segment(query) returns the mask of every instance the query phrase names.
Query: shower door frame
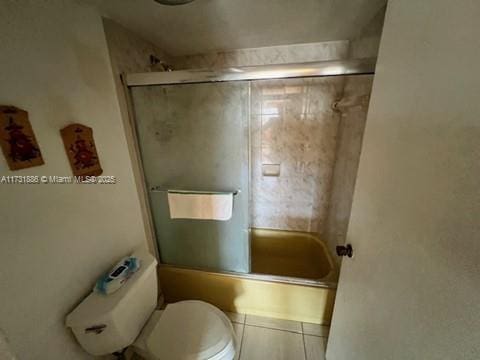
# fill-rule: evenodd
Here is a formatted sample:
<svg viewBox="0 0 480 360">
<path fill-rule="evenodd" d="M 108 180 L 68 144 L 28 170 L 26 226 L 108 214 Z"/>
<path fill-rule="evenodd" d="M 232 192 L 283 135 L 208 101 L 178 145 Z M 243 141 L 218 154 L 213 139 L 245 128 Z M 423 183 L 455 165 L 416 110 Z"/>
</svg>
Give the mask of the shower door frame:
<svg viewBox="0 0 480 360">
<path fill-rule="evenodd" d="M 161 72 L 157 72 L 135 73 L 125 74 L 124 79 L 125 84 L 128 88 L 138 86 L 161 85 L 171 85 L 218 82 L 280 79 L 293 78 L 316 77 L 375 74 L 376 58 L 341 60 L 298 63 L 275 65 L 265 65 L 238 67 L 233 67 L 214 69 L 195 69 Z"/>
<path fill-rule="evenodd" d="M 135 174 L 136 180 L 141 188 L 140 195 L 146 207 L 144 211 L 145 220 L 150 231 L 147 235 L 150 249 L 152 248 L 160 265 L 202 271 L 209 273 L 255 280 L 276 282 L 290 284 L 299 284 L 317 287 L 330 288 L 336 288 L 336 283 L 327 282 L 273 275 L 243 273 L 187 267 L 162 263 L 150 205 L 149 192 L 145 179 L 143 162 L 139 145 L 131 88 L 140 86 L 173 85 L 238 81 L 270 80 L 279 79 L 361 75 L 375 75 L 376 58 L 365 58 L 363 59 L 356 59 L 268 65 L 220 68 L 214 69 L 194 69 L 162 72 L 128 73 L 121 74 L 121 79 L 125 93 L 129 125 L 127 136 L 131 137 L 135 155 L 135 159 L 138 163 L 140 174 Z M 249 207 L 251 202 L 249 198 Z"/>
</svg>

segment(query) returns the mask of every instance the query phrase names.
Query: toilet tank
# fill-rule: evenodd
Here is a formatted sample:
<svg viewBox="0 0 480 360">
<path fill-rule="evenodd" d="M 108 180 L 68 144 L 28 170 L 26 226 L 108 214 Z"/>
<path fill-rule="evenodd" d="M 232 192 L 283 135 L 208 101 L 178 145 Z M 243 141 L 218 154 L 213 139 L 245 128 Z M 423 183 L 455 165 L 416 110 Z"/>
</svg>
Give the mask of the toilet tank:
<svg viewBox="0 0 480 360">
<path fill-rule="evenodd" d="M 93 292 L 78 305 L 66 318 L 66 325 L 71 328 L 80 345 L 89 353 L 93 355 L 104 355 L 119 351 L 132 344 L 139 334 L 144 325 L 156 307 L 157 303 L 157 286 L 156 259 L 144 249 L 135 252 L 132 256 L 138 257 L 140 261 L 140 268 L 120 289 L 110 295 L 105 295 Z"/>
</svg>

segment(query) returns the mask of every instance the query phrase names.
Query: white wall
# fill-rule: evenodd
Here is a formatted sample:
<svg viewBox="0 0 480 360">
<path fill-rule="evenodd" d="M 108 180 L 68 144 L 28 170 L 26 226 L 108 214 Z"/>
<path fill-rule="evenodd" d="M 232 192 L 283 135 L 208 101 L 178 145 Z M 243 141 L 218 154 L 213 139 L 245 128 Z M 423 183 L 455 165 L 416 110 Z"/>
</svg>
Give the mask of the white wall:
<svg viewBox="0 0 480 360">
<path fill-rule="evenodd" d="M 365 27 L 361 29 L 360 33 L 357 36 L 350 40 L 349 57 L 352 58 L 360 58 L 377 57 L 379 48 L 386 10 L 386 3 L 372 18 Z"/>
<path fill-rule="evenodd" d="M 9 171 L 5 159 L 0 155 L 0 175 L 72 175 L 59 132 L 67 123 L 78 122 L 93 127 L 98 151 L 105 175 L 115 175 L 119 183 L 112 185 L 0 185 L 0 195 L 2 202 L 0 209 L 0 327 L 6 333 L 19 359 L 89 359 L 77 345 L 64 325 L 64 317 L 89 291 L 97 276 L 134 247 L 145 242 L 145 234 L 128 151 L 111 72 L 101 18 L 95 11 L 74 1 L 51 0 L 47 1 L 2 1 L 0 12 L 0 103 L 18 106 L 27 110 L 45 161 L 45 165 L 15 172 Z"/>
<path fill-rule="evenodd" d="M 348 1 L 290 0 L 206 0 L 194 1 L 186 5 L 174 7 L 162 6 L 152 0 L 82 0 L 95 3 L 110 17 L 127 28 L 134 29 L 141 36 L 160 46 L 173 56 L 196 54 L 228 49 L 243 49 L 247 48 L 330 41 L 340 39 L 351 39 L 359 33 L 375 13 L 386 4 L 386 0 L 352 0 Z"/>
<path fill-rule="evenodd" d="M 343 261 L 327 353 L 328 360 L 480 359 L 480 186 L 480 79 L 479 75 L 480 51 L 480 2 L 472 0 L 391 0 L 388 6 L 365 134 L 347 239 L 354 245 L 355 257 Z"/>
</svg>

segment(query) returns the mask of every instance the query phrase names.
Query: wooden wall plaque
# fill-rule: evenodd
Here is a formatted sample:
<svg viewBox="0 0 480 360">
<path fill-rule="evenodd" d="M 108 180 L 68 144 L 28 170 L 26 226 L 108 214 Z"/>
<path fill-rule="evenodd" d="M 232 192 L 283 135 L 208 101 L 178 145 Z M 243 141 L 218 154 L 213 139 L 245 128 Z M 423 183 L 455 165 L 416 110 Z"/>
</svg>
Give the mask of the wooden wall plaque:
<svg viewBox="0 0 480 360">
<path fill-rule="evenodd" d="M 100 164 L 93 137 L 93 132 L 92 128 L 79 124 L 72 124 L 60 130 L 61 134 L 67 154 L 74 176 L 97 176 L 101 175 L 103 171 Z"/>
<path fill-rule="evenodd" d="M 37 166 L 44 164 L 42 156 L 32 128 L 28 118 L 28 112 L 13 106 L 0 106 L 0 145 L 9 166 L 10 170 L 15 170 Z"/>
</svg>

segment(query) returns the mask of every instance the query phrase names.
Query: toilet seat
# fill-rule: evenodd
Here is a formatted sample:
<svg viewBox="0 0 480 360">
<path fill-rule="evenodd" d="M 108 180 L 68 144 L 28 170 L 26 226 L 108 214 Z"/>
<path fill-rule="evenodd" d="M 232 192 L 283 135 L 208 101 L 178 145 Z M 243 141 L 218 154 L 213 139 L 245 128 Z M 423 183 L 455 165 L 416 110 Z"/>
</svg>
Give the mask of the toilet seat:
<svg viewBox="0 0 480 360">
<path fill-rule="evenodd" d="M 232 326 L 227 316 L 217 308 L 205 302 L 189 300 L 168 305 L 165 309 L 146 340 L 146 346 L 148 351 L 154 358 L 164 360 L 232 360 L 235 355 L 235 339 Z"/>
</svg>

